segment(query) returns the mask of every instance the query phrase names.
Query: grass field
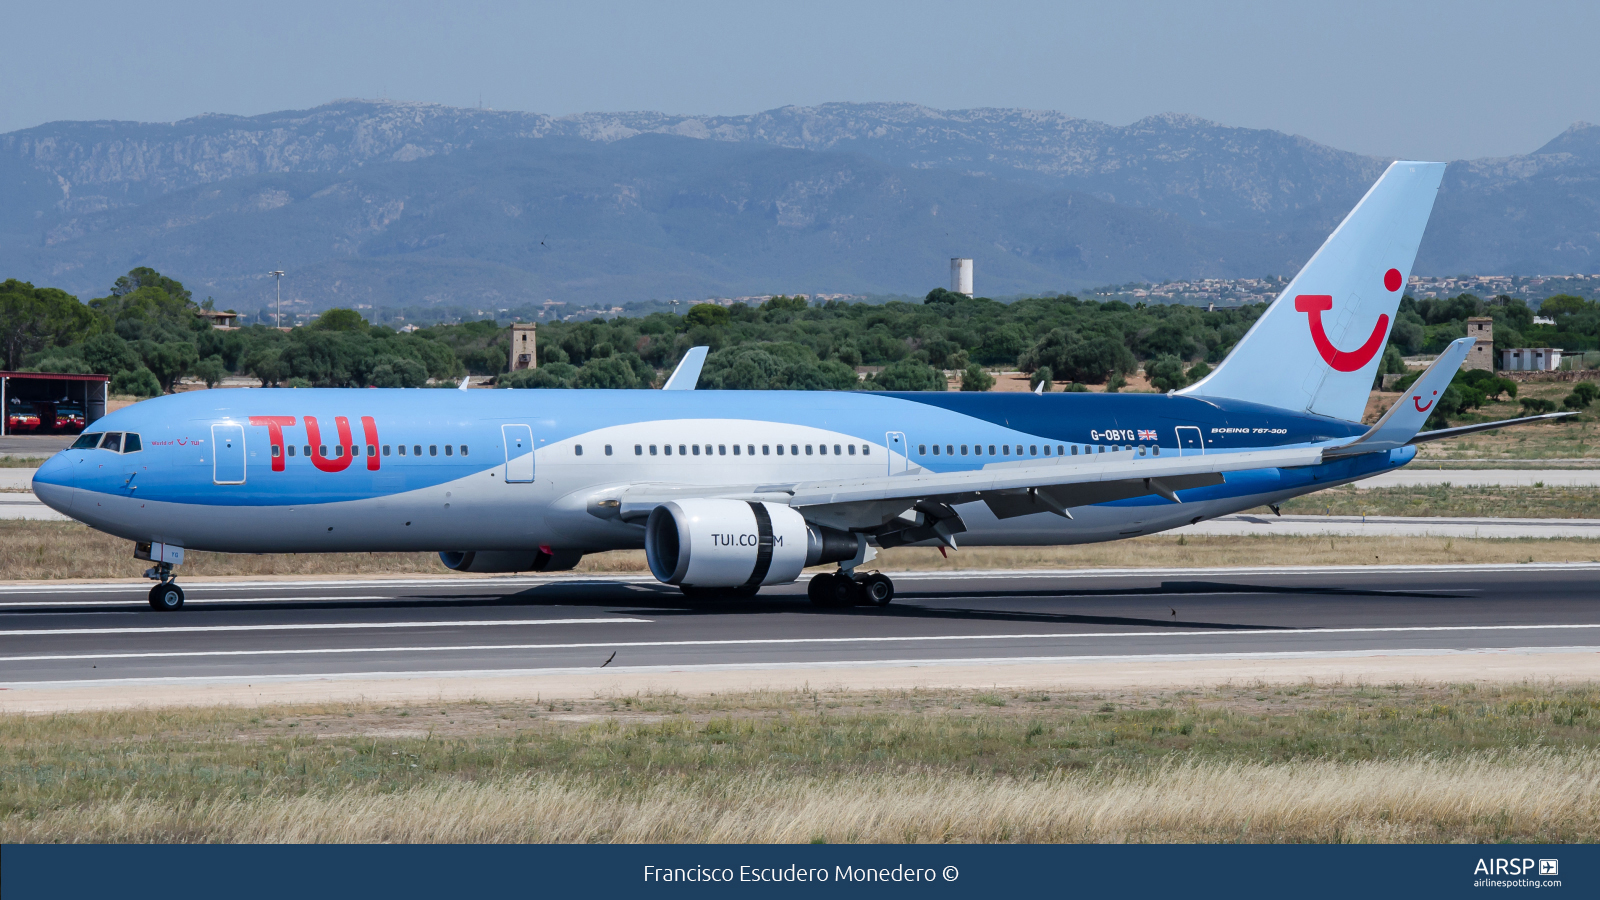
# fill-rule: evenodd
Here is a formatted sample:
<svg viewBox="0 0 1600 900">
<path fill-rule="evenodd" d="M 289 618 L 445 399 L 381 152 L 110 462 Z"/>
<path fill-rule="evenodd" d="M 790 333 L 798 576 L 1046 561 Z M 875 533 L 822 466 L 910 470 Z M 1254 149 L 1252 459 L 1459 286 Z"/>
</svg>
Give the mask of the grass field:
<svg viewBox="0 0 1600 900">
<path fill-rule="evenodd" d="M 1487 460 L 1504 459 L 1587 458 L 1600 461 L 1600 409 L 1592 407 L 1576 417 L 1551 424 L 1521 426 L 1486 432 L 1420 445 L 1418 461 L 1462 459 Z M 1481 408 L 1451 420 L 1451 426 L 1517 417 L 1524 414 L 1517 402 L 1492 402 Z M 1527 383 L 1520 386 L 1518 399 L 1536 398 L 1552 401 L 1560 410 L 1563 398 L 1572 391 L 1572 383 Z M 1368 411 L 1375 412 L 1385 409 L 1400 398 L 1400 394 L 1375 394 Z"/>
<path fill-rule="evenodd" d="M 946 558 L 930 548 L 896 548 L 882 552 L 873 565 L 889 571 L 980 569 L 1178 567 L 1295 565 L 1434 564 L 1600 561 L 1600 541 L 1575 539 L 1474 539 L 1418 537 L 1377 537 L 1209 536 L 1179 537 L 1158 535 L 1108 543 L 1063 547 L 984 547 L 960 549 Z M 131 558 L 132 544 L 74 523 L 0 520 L 0 581 L 109 578 L 138 579 L 149 563 Z M 223 554 L 189 550 L 181 572 L 184 577 L 231 576 L 377 576 L 419 574 L 452 575 L 432 553 L 349 553 L 274 555 Z M 586 556 L 576 573 L 648 573 L 643 551 L 617 551 Z"/>
<path fill-rule="evenodd" d="M 1285 514 L 1543 518 L 1600 518 L 1600 487 L 1546 487 L 1542 486 L 1494 487 L 1481 486 L 1463 487 L 1446 485 L 1362 489 L 1357 485 L 1334 488 L 1285 501 L 1280 506 Z"/>
<path fill-rule="evenodd" d="M 1106 693 L 943 691 L 858 693 L 805 692 L 712 697 L 633 696 L 574 701 L 391 707 L 347 706 L 200 709 L 0 717 L 0 841 L 595 841 L 606 842 L 1467 841 L 1572 842 L 1600 840 L 1600 690 L 1596 686 L 1304 685 L 1245 685 L 1196 691 Z"/>
</svg>

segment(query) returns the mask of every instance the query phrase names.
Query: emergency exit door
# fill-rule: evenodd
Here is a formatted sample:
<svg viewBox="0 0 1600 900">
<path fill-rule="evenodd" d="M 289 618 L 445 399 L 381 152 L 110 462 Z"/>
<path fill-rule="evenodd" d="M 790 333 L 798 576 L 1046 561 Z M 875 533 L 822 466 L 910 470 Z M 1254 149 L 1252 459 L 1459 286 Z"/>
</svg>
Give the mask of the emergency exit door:
<svg viewBox="0 0 1600 900">
<path fill-rule="evenodd" d="M 908 472 L 909 460 L 909 453 L 904 433 L 896 432 L 890 432 L 886 434 L 887 464 L 887 474 L 892 475 Z"/>
<path fill-rule="evenodd" d="M 503 425 L 502 430 L 505 449 L 505 460 L 504 481 L 508 483 L 525 483 L 534 481 L 535 465 L 531 427 L 526 425 Z"/>
</svg>

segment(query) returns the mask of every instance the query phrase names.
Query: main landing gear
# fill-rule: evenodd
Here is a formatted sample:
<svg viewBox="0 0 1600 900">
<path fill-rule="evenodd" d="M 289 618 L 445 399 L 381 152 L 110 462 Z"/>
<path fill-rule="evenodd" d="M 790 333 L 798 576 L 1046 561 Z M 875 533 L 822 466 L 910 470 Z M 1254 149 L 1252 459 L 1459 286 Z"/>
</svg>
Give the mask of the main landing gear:
<svg viewBox="0 0 1600 900">
<path fill-rule="evenodd" d="M 808 586 L 808 598 L 817 606 L 834 608 L 861 605 L 884 607 L 888 605 L 894 597 L 894 586 L 891 579 L 880 573 L 851 576 L 841 573 L 821 573 L 813 577 Z"/>
<path fill-rule="evenodd" d="M 172 563 L 163 562 L 145 572 L 145 576 L 159 581 L 148 593 L 149 606 L 158 611 L 176 611 L 182 608 L 185 599 L 183 590 L 175 583 Z"/>
</svg>

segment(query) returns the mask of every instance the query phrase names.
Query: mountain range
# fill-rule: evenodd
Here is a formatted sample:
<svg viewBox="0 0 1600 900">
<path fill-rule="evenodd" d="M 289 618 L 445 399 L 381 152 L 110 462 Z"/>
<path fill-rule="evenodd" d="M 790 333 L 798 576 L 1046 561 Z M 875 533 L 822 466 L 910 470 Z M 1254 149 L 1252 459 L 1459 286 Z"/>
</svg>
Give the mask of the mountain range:
<svg viewBox="0 0 1600 900">
<path fill-rule="evenodd" d="M 921 293 L 946 281 L 949 256 L 975 257 L 980 293 L 1007 295 L 1134 281 L 1292 273 L 1389 163 L 1274 131 L 1229 127 L 1184 115 L 1158 115 L 1121 127 L 1046 112 L 1006 109 L 942 111 L 905 103 L 830 104 L 724 117 L 593 113 L 565 117 L 398 102 L 342 101 L 309 110 L 246 117 L 208 114 L 174 123 L 60 122 L 0 135 L 0 273 L 94 297 L 134 265 L 155 266 L 226 307 L 257 309 L 271 294 L 270 268 L 286 268 L 285 294 L 323 308 L 336 305 L 517 305 L 551 299 L 587 304 L 780 292 Z M 1530 155 L 1451 163 L 1418 259 L 1416 274 L 1600 272 L 1600 127 L 1579 123 Z"/>
</svg>

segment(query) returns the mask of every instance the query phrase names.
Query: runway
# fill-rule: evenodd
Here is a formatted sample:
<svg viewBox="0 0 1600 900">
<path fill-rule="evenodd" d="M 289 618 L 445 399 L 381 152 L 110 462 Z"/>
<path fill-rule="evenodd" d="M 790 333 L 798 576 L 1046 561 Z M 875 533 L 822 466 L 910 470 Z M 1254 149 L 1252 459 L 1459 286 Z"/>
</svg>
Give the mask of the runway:
<svg viewBox="0 0 1600 900">
<path fill-rule="evenodd" d="M 887 608 L 819 609 L 806 602 L 803 584 L 767 590 L 751 601 L 689 601 L 676 591 L 643 579 L 527 578 L 190 583 L 187 608 L 175 614 L 149 610 L 142 585 L 7 586 L 0 590 L 0 690 L 111 686 L 583 674 L 803 667 L 997 665 L 1008 663 L 1386 656 L 1486 651 L 1600 654 L 1599 564 L 1489 566 L 901 574 L 895 602 Z"/>
</svg>

